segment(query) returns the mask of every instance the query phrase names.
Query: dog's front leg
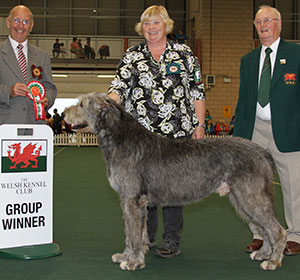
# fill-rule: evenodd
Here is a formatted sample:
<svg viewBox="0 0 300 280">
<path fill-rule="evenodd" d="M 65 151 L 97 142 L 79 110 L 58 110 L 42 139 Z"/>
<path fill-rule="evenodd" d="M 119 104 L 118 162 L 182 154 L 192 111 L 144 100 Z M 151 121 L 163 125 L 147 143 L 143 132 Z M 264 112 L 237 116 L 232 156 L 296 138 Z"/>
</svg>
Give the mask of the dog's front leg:
<svg viewBox="0 0 300 280">
<path fill-rule="evenodd" d="M 126 241 L 125 240 L 126 246 L 124 252 L 115 254 L 112 257 L 112 261 L 120 263 L 120 268 L 124 270 L 130 270 L 141 269 L 145 267 L 145 261 L 144 263 L 145 255 L 145 246 L 143 238 L 144 230 L 143 228 L 145 223 L 144 220 L 146 207 L 142 206 L 141 208 L 136 198 L 127 198 L 121 202 L 123 213 Z"/>
</svg>

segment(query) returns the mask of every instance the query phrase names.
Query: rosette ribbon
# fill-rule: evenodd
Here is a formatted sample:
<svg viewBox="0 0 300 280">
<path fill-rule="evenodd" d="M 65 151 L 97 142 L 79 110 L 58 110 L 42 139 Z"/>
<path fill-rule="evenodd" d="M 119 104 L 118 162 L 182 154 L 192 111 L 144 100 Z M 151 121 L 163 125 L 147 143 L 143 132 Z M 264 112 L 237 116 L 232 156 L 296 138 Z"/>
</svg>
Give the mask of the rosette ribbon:
<svg viewBox="0 0 300 280">
<path fill-rule="evenodd" d="M 35 116 L 35 120 L 40 120 L 38 119 L 45 120 L 45 114 L 44 105 L 43 103 L 39 103 L 37 102 L 44 98 L 45 94 L 45 89 L 44 85 L 40 82 L 36 81 L 32 81 L 27 84 L 28 90 L 29 88 L 29 93 L 27 93 L 27 96 L 32 100 L 34 104 Z"/>
</svg>

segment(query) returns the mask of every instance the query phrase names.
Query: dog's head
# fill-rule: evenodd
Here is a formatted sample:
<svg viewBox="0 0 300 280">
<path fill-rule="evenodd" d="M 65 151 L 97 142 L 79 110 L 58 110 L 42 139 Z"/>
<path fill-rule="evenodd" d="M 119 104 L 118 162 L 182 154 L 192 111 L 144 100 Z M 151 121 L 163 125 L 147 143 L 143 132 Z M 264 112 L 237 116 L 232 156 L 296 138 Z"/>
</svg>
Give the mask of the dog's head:
<svg viewBox="0 0 300 280">
<path fill-rule="evenodd" d="M 65 117 L 66 122 L 70 123 L 74 129 L 79 129 L 88 126 L 96 133 L 99 129 L 99 121 L 113 121 L 114 118 L 119 118 L 120 114 L 120 106 L 105 93 L 100 93 L 94 92 L 92 93 L 85 94 L 78 97 L 79 101 L 76 105 L 69 107 L 64 111 Z"/>
</svg>

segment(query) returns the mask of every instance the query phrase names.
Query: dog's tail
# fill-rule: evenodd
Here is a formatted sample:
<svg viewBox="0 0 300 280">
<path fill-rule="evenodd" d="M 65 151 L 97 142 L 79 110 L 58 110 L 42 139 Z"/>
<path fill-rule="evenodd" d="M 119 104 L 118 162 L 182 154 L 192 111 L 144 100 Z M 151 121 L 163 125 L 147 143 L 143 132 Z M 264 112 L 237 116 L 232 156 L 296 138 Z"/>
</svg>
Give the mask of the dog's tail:
<svg viewBox="0 0 300 280">
<path fill-rule="evenodd" d="M 276 168 L 274 160 L 270 152 L 266 150 L 265 151 L 265 157 L 268 161 L 270 166 L 273 171 L 273 178 L 275 174 L 275 170 Z"/>
<path fill-rule="evenodd" d="M 275 174 L 276 168 L 274 160 L 272 156 L 269 151 L 265 150 L 265 157 L 269 166 L 267 173 L 266 175 L 265 173 L 266 178 L 266 182 L 269 182 L 265 184 L 265 191 L 268 195 L 268 196 L 271 200 L 272 209 L 274 213 L 275 216 L 276 214 L 276 212 L 274 204 L 275 198 L 274 184 Z"/>
</svg>

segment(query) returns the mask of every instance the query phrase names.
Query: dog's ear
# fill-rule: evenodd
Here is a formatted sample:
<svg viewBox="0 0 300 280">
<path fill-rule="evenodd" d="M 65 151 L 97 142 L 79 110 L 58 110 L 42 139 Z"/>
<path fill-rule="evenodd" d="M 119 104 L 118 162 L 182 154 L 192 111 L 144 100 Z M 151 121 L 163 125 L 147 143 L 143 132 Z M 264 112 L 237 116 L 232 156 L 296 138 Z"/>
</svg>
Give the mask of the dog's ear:
<svg viewBox="0 0 300 280">
<path fill-rule="evenodd" d="M 117 104 L 115 101 L 111 100 L 111 104 L 112 104 L 108 110 L 107 116 L 106 118 L 107 124 L 108 122 L 110 126 L 114 126 L 120 124 L 121 113 L 122 111 L 121 105 Z"/>
<path fill-rule="evenodd" d="M 98 100 L 97 104 L 99 107 L 98 106 L 99 111 L 108 112 L 114 115 L 119 116 L 120 116 L 120 108 L 119 110 L 120 105 L 115 101 L 109 97 L 109 96 L 105 94 L 100 94 L 102 95 L 99 95 L 100 100 Z"/>
<path fill-rule="evenodd" d="M 109 122 L 115 122 L 120 119 L 121 113 L 120 105 L 112 99 L 107 95 L 102 93 L 100 93 L 95 96 L 94 105 L 95 107 L 96 105 L 96 111 L 99 112 L 99 117 L 102 121 Z"/>
<path fill-rule="evenodd" d="M 109 97 L 107 101 L 109 104 L 110 112 L 116 116 L 120 117 L 120 113 L 121 109 L 120 110 L 121 105 L 120 105 L 114 100 L 110 98 Z"/>
</svg>

